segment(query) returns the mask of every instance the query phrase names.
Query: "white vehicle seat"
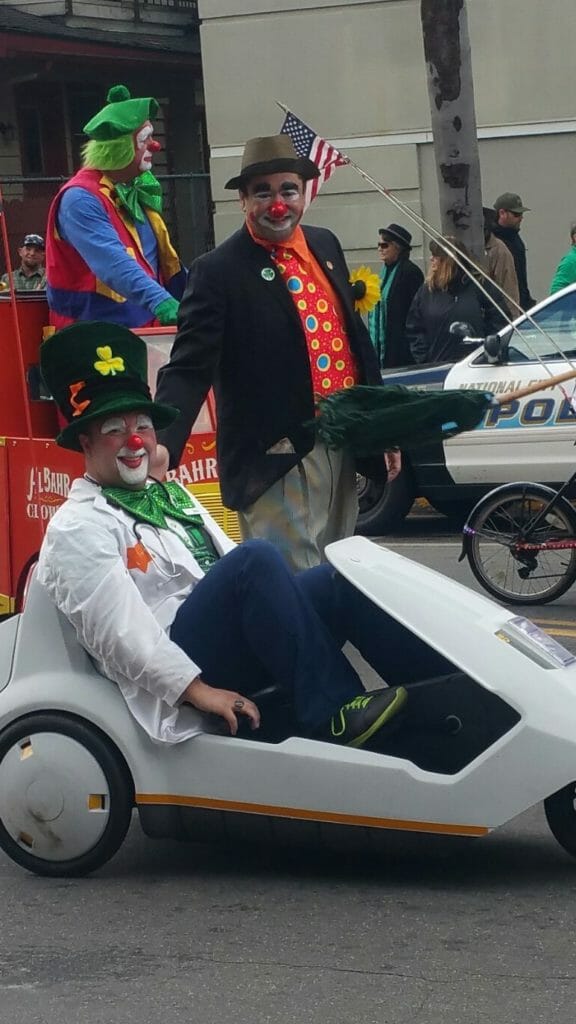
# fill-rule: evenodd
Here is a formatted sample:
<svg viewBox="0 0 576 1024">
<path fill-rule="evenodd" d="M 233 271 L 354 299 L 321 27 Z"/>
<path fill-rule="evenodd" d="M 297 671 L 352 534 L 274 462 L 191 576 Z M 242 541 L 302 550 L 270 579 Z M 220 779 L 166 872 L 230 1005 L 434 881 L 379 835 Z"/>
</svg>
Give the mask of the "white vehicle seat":
<svg viewBox="0 0 576 1024">
<path fill-rule="evenodd" d="M 20 619 L 15 657 L 14 672 L 17 677 L 24 677 L 30 674 L 37 673 L 40 668 L 49 669 L 50 673 L 65 675 L 80 673 L 94 675 L 101 683 L 104 677 L 98 672 L 89 656 L 79 643 L 72 626 L 57 608 L 43 586 L 37 581 L 35 567 L 29 584 L 25 606 Z"/>
</svg>

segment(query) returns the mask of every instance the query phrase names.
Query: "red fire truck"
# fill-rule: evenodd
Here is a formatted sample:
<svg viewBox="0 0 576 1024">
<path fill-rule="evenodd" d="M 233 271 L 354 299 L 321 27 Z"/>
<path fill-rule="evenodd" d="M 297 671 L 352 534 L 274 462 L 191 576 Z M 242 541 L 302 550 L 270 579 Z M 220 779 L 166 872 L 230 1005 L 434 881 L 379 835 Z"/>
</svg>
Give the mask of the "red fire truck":
<svg viewBox="0 0 576 1024">
<path fill-rule="evenodd" d="M 39 348 L 49 318 L 45 296 L 31 292 L 12 297 L 8 293 L 0 294 L 1 369 L 0 374 L 0 615 L 8 615 L 20 609 L 29 568 L 36 560 L 47 523 L 67 495 L 72 480 L 83 471 L 81 455 L 58 447 L 54 439 L 58 431 L 55 405 L 43 387 L 38 366 Z M 237 516 L 222 506 L 217 472 L 214 403 L 210 394 L 188 440 L 179 468 L 169 474 L 189 487 L 231 537 L 239 539 Z M 149 354 L 150 384 L 153 393 L 159 367 L 167 361 L 175 328 L 149 328 L 139 332 L 146 342 Z"/>
</svg>

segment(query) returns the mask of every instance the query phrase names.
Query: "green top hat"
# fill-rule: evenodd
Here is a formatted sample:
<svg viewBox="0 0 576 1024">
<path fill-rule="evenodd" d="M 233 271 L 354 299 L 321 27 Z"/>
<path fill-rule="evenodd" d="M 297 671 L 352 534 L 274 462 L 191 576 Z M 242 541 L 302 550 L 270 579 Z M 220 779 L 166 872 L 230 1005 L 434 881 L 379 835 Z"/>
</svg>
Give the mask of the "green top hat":
<svg viewBox="0 0 576 1024">
<path fill-rule="evenodd" d="M 110 89 L 107 96 L 107 104 L 84 126 L 83 131 L 87 136 L 98 141 L 110 141 L 132 133 L 157 114 L 159 107 L 158 103 L 153 97 L 139 98 L 132 98 L 128 89 L 123 85 L 117 85 Z"/>
<path fill-rule="evenodd" d="M 104 322 L 88 321 L 74 324 L 55 333 L 42 344 L 40 350 L 40 364 L 43 377 L 61 412 L 68 423 L 55 440 L 62 447 L 80 452 L 79 434 L 84 431 L 87 424 L 99 417 L 138 409 L 148 412 L 156 429 L 166 427 L 177 417 L 179 411 L 171 406 L 153 402 L 147 381 L 147 352 L 145 342 L 130 330 L 122 326 Z"/>
</svg>

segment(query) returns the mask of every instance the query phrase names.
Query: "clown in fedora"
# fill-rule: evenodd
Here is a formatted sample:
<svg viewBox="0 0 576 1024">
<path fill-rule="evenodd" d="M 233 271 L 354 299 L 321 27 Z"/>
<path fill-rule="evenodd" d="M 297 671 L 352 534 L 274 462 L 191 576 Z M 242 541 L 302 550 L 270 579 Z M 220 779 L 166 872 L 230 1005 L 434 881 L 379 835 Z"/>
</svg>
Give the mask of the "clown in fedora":
<svg viewBox="0 0 576 1024">
<path fill-rule="evenodd" d="M 99 320 L 134 327 L 175 324 L 185 280 L 185 273 L 170 240 L 162 215 L 162 188 L 151 171 L 153 155 L 161 146 L 154 138 L 152 121 L 160 107 L 153 97 L 132 98 L 127 88 L 120 84 L 109 90 L 107 104 L 83 127 L 88 140 L 83 149 L 83 167 L 57 193 L 49 212 L 46 246 L 47 294 L 52 325 L 59 329 L 76 321 Z"/>
<path fill-rule="evenodd" d="M 214 385 L 217 406 L 219 479 L 224 504 L 238 512 L 243 539 L 262 538 L 275 543 L 293 569 L 300 570 L 323 562 L 326 544 L 354 533 L 358 511 L 355 464 L 346 452 L 332 452 L 317 441 L 313 427 L 317 398 L 356 384 L 378 384 L 380 380 L 376 357 L 365 325 L 355 311 L 355 298 L 341 245 L 331 230 L 301 224 L 306 206 L 305 184 L 320 174 L 317 165 L 297 150 L 287 133 L 252 139 L 246 143 L 238 172 L 227 180 L 224 189 L 237 191 L 244 218 L 242 228 L 192 264 L 170 363 L 160 371 L 157 397 L 182 409 L 178 420 L 160 433 L 161 452 L 172 467 L 178 463 L 193 423 L 210 388 Z"/>
</svg>

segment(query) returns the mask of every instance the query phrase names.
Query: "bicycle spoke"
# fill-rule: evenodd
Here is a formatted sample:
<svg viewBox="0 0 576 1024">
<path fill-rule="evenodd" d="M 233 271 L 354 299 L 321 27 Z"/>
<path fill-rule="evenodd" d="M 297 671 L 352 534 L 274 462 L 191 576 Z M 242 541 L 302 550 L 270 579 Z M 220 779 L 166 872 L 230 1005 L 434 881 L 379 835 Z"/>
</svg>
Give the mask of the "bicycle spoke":
<svg viewBox="0 0 576 1024">
<path fill-rule="evenodd" d="M 471 517 L 470 563 L 477 578 L 494 596 L 517 603 L 538 603 L 564 591 L 576 574 L 576 555 L 572 518 L 559 504 L 551 508 L 547 494 L 535 495 L 535 488 L 523 488 L 516 493 L 509 491 L 499 499 L 496 491 L 492 503 L 480 504 L 478 518 Z M 545 547 L 541 545 L 567 542 L 565 547 Z"/>
</svg>

